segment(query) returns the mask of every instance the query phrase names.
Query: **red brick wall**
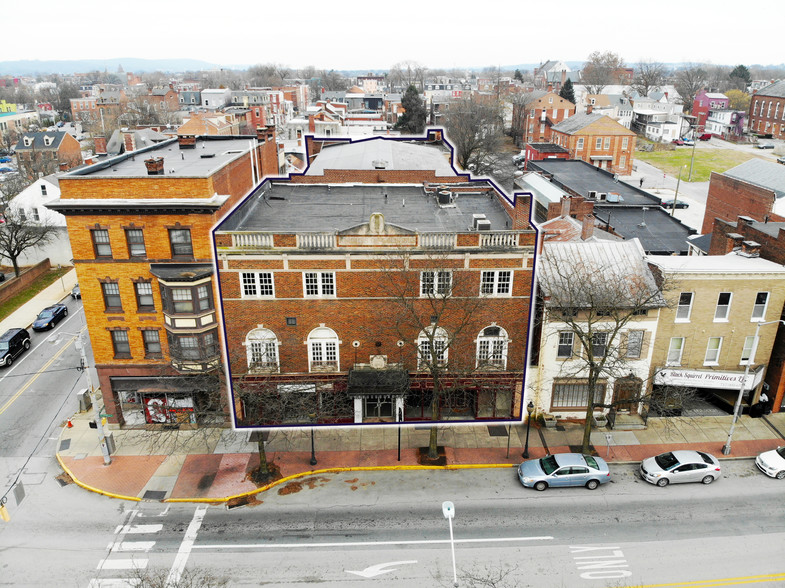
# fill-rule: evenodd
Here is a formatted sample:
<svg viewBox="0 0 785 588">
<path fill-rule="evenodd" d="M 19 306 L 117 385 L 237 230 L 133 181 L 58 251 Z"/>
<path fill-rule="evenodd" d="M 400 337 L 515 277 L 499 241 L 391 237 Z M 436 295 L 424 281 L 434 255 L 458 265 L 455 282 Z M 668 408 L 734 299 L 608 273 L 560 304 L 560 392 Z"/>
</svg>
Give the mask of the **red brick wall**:
<svg viewBox="0 0 785 588">
<path fill-rule="evenodd" d="M 770 213 L 775 199 L 773 191 L 750 184 L 712 171 L 710 182 L 704 218 L 701 230 L 702 235 L 711 232 L 715 218 L 731 221 L 735 221 L 739 215 L 748 216 L 759 221 L 764 221 L 767 214 L 770 221 L 785 221 L 785 218 Z"/>
<path fill-rule="evenodd" d="M 750 105 L 749 127 L 750 132 L 763 135 L 771 135 L 775 138 L 785 139 L 785 98 L 763 96 L 755 94 L 752 98 Z"/>
</svg>

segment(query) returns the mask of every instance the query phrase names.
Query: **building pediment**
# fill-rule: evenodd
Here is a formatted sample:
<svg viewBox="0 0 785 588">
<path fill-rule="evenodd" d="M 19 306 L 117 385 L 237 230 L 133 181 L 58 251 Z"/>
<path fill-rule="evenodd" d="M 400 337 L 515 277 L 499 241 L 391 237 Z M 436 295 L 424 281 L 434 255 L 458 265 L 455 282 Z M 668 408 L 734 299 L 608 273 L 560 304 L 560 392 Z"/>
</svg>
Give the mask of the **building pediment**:
<svg viewBox="0 0 785 588">
<path fill-rule="evenodd" d="M 386 222 L 382 213 L 372 213 L 370 217 L 369 222 L 351 227 L 338 233 L 339 236 L 392 236 L 415 235 L 414 231 L 395 225 L 387 223 Z"/>
</svg>

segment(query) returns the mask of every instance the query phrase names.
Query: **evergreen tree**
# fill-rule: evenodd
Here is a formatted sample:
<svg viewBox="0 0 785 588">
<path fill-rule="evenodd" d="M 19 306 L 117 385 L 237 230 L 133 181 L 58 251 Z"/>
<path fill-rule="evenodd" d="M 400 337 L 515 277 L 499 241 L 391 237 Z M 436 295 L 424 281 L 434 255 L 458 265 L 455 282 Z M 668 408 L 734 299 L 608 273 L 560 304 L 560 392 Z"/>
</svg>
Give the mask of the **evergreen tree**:
<svg viewBox="0 0 785 588">
<path fill-rule="evenodd" d="M 521 71 L 518 69 L 516 69 L 514 73 L 514 79 L 519 80 L 517 81 L 523 82 L 523 77 Z"/>
<path fill-rule="evenodd" d="M 425 106 L 415 86 L 411 84 L 407 89 L 401 101 L 403 107 L 405 111 L 399 118 L 394 128 L 408 134 L 420 134 L 424 131 L 427 113 Z"/>
<path fill-rule="evenodd" d="M 571 103 L 575 104 L 575 97 L 573 85 L 570 79 L 567 79 L 559 92 L 559 96 L 566 100 L 570 101 Z"/>
</svg>

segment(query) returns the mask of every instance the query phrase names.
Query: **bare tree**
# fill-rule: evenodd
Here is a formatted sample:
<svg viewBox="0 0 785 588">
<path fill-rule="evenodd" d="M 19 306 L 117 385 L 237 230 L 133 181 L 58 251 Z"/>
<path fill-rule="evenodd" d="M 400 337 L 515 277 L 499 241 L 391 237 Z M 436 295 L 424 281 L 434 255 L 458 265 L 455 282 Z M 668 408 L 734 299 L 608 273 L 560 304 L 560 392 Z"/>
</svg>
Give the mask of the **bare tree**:
<svg viewBox="0 0 785 588">
<path fill-rule="evenodd" d="M 249 68 L 248 72 L 250 84 L 255 87 L 266 87 L 281 86 L 285 84 L 285 79 L 290 75 L 291 71 L 289 68 L 281 64 L 273 63 L 267 63 L 265 64 L 257 64 Z"/>
<path fill-rule="evenodd" d="M 445 118 L 445 125 L 449 139 L 456 149 L 456 163 L 465 170 L 470 170 L 479 175 L 489 174 L 497 166 L 503 141 L 503 120 L 501 104 L 493 98 L 476 96 L 450 102 Z"/>
<path fill-rule="evenodd" d="M 230 579 L 218 576 L 205 569 L 192 568 L 186 568 L 180 573 L 175 575 L 169 568 L 144 568 L 140 566 L 134 566 L 132 574 L 132 582 L 128 584 L 138 588 L 222 588 L 228 585 Z"/>
<path fill-rule="evenodd" d="M 407 60 L 393 65 L 388 74 L 388 78 L 394 87 L 399 87 L 403 90 L 411 85 L 415 85 L 421 92 L 424 91 L 424 82 L 428 71 L 425 66 L 417 62 Z"/>
<path fill-rule="evenodd" d="M 572 346 L 571 359 L 562 363 L 560 376 L 584 382 L 587 390 L 584 433 L 582 445 L 583 452 L 588 452 L 593 415 L 595 408 L 612 408 L 618 404 L 640 403 L 644 394 L 642 379 L 631 374 L 631 360 L 628 356 L 629 334 L 624 331 L 641 316 L 649 311 L 666 305 L 662 292 L 663 283 L 658 284 L 642 259 L 635 268 L 614 260 L 602 261 L 602 255 L 579 255 L 565 244 L 546 245 L 540 264 L 539 285 L 546 315 L 543 323 L 563 326 L 563 332 L 571 332 Z M 623 381 L 627 388 L 621 398 L 611 400 L 601 393 L 605 388 L 601 380 Z"/>
<path fill-rule="evenodd" d="M 522 147 L 522 138 L 525 134 L 525 129 L 527 122 L 529 107 L 535 100 L 533 92 L 520 92 L 511 95 L 510 101 L 512 105 L 512 118 L 510 131 L 510 135 L 517 146 Z"/>
<path fill-rule="evenodd" d="M 687 111 L 691 112 L 692 106 L 697 93 L 706 85 L 707 77 L 707 73 L 705 69 L 702 65 L 694 64 L 688 64 L 687 66 L 677 71 L 675 77 L 675 82 L 674 87 L 679 94 Z"/>
<path fill-rule="evenodd" d="M 650 92 L 659 90 L 664 85 L 666 77 L 666 70 L 664 64 L 649 60 L 638 62 L 636 69 L 632 85 L 632 89 L 638 92 L 641 97 L 647 97 Z"/>
<path fill-rule="evenodd" d="M 10 261 L 14 269 L 14 273 L 18 277 L 20 273 L 18 259 L 27 250 L 51 242 L 56 236 L 58 227 L 49 221 L 44 220 L 38 221 L 28 218 L 22 209 L 10 206 L 11 198 L 5 195 L 6 186 L 3 185 L 4 194 L 0 196 L 0 208 L 3 212 L 4 223 L 0 225 L 0 258 L 5 258 Z"/>
<path fill-rule="evenodd" d="M 624 61 L 618 54 L 608 51 L 605 52 L 595 51 L 590 54 L 581 74 L 581 81 L 586 88 L 588 94 L 600 94 L 605 87 L 618 82 L 618 74 L 619 70 L 625 67 Z"/>
</svg>

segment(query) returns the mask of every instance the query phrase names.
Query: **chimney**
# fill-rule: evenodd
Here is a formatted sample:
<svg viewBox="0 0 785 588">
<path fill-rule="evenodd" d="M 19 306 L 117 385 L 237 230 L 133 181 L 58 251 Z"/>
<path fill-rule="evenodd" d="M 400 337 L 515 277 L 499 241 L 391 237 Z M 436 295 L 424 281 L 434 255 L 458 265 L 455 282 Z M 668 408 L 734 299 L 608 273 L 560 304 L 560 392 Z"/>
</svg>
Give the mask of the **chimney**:
<svg viewBox="0 0 785 588">
<path fill-rule="evenodd" d="M 180 149 L 195 149 L 196 145 L 196 135 L 178 135 L 178 144 Z"/>
<path fill-rule="evenodd" d="M 164 157 L 155 157 L 154 158 L 146 159 L 144 161 L 147 171 L 148 175 L 164 175 Z"/>
<path fill-rule="evenodd" d="M 310 134 L 311 133 L 315 133 L 315 123 L 314 116 L 315 115 L 311 114 L 308 117 L 309 122 L 309 126 L 308 126 Z"/>
<path fill-rule="evenodd" d="M 106 137 L 102 136 L 95 136 L 94 139 L 95 155 L 107 155 L 107 141 Z"/>
<path fill-rule="evenodd" d="M 68 164 L 67 162 L 63 162 L 59 163 L 59 171 L 64 172 L 68 170 L 69 169 Z"/>
<path fill-rule="evenodd" d="M 593 235 L 594 227 L 594 216 L 590 214 L 586 214 L 583 216 L 582 223 L 581 240 L 585 241 Z"/>
<path fill-rule="evenodd" d="M 741 245 L 741 250 L 739 254 L 746 257 L 759 257 L 761 245 L 755 241 L 749 240 L 744 240 Z"/>
<path fill-rule="evenodd" d="M 136 150 L 135 136 L 133 131 L 123 131 L 123 137 L 124 147 L 126 152 L 131 152 Z"/>
<path fill-rule="evenodd" d="M 741 247 L 741 243 L 744 239 L 744 236 L 740 234 L 736 233 L 726 233 L 726 239 L 725 254 L 729 253 Z"/>
<path fill-rule="evenodd" d="M 565 217 L 569 217 L 570 213 L 570 196 L 563 196 L 561 199 L 561 207 L 560 216 Z"/>
<path fill-rule="evenodd" d="M 561 74 L 561 85 L 563 88 L 566 82 L 566 70 L 564 69 L 562 69 Z"/>
<path fill-rule="evenodd" d="M 586 114 L 591 114 L 593 110 L 593 107 L 590 103 L 586 108 Z"/>
<path fill-rule="evenodd" d="M 549 92 L 553 92 L 553 87 L 552 83 L 548 83 L 547 87 L 547 91 Z"/>
</svg>

